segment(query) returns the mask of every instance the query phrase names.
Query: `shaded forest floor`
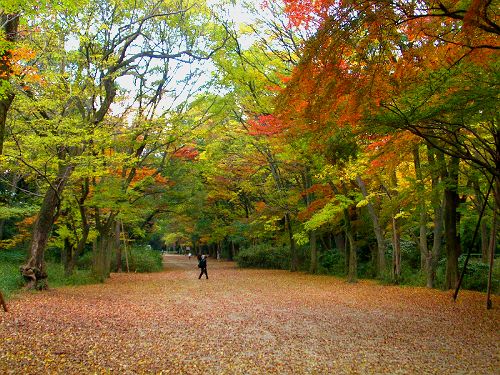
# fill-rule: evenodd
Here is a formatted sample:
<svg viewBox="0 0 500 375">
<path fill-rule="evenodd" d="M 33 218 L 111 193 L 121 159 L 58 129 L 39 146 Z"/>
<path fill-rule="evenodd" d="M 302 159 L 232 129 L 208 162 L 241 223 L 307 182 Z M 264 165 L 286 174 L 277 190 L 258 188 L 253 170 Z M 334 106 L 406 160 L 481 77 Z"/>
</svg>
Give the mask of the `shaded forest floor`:
<svg viewBox="0 0 500 375">
<path fill-rule="evenodd" d="M 114 274 L 105 284 L 59 288 L 39 293 L 22 293 L 9 302 L 10 313 L 0 312 L 0 374 L 27 374 L 58 373 L 70 374 L 91 373 L 133 374 L 139 373 L 212 374 L 375 374 L 379 373 L 402 374 L 498 374 L 500 367 L 500 299 L 497 295 L 493 300 L 494 310 L 485 310 L 485 294 L 462 291 L 456 304 L 451 301 L 451 293 L 419 288 L 384 286 L 364 281 L 350 285 L 340 279 L 278 271 L 236 269 L 234 264 L 209 260 L 208 271 L 210 280 L 198 280 L 197 260 L 181 256 L 166 256 L 166 271 L 154 274 Z"/>
</svg>

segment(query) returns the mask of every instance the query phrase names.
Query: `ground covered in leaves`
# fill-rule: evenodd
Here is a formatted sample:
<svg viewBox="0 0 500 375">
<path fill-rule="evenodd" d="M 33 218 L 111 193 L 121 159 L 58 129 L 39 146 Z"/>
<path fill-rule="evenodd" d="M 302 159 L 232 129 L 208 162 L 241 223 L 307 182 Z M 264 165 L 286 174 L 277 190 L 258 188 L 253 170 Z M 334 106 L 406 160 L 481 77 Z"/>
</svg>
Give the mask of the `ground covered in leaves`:
<svg viewBox="0 0 500 375">
<path fill-rule="evenodd" d="M 208 261 L 209 280 L 197 280 L 196 260 L 180 256 L 167 256 L 165 272 L 153 274 L 114 274 L 105 284 L 53 289 L 45 292 L 23 293 L 11 300 L 9 313 L 0 312 L 0 373 L 19 374 L 61 373 L 68 374 L 95 373 L 128 374 L 144 373 L 207 374 L 375 374 L 379 373 L 402 374 L 498 374 L 500 370 L 500 298 L 494 297 L 494 310 L 486 310 L 484 293 L 462 292 L 457 303 L 453 303 L 449 292 L 405 287 L 383 286 L 370 282 L 349 284 L 340 279 L 279 271 L 237 269 L 232 263 Z"/>
</svg>

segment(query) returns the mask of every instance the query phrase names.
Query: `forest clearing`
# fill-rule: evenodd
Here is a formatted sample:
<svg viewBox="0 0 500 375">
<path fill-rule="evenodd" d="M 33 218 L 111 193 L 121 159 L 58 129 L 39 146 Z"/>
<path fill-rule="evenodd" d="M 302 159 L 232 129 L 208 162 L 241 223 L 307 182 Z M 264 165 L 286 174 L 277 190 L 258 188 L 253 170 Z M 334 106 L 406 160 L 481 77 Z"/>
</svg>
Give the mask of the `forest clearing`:
<svg viewBox="0 0 500 375">
<path fill-rule="evenodd" d="M 209 259 L 209 280 L 197 279 L 196 261 L 185 256 L 166 256 L 166 268 L 164 272 L 150 274 L 114 274 L 103 284 L 52 289 L 41 293 L 22 293 L 10 302 L 10 312 L 0 314 L 0 372 L 8 374 L 40 374 L 44 373 L 79 374 L 96 373 L 125 374 L 130 373 L 223 374 L 497 374 L 499 367 L 500 341 L 499 298 L 495 296 L 493 310 L 484 310 L 484 293 L 464 291 L 455 304 L 449 292 L 409 287 L 381 286 L 369 280 L 351 284 L 334 277 L 291 273 L 287 271 L 239 269 L 231 262 L 219 262 Z"/>
</svg>

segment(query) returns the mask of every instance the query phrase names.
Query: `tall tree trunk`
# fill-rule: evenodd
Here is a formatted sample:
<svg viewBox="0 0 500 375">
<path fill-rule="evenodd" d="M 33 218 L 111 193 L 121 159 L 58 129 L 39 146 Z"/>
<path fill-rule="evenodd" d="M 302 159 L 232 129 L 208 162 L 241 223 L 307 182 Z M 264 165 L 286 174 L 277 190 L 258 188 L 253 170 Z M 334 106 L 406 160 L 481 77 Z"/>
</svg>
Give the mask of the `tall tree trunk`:
<svg viewBox="0 0 500 375">
<path fill-rule="evenodd" d="M 441 253 L 443 233 L 443 209 L 444 195 L 438 193 L 439 180 L 440 176 L 439 170 L 445 169 L 444 160 L 444 156 L 442 152 L 438 151 L 438 155 L 439 163 L 436 162 L 435 154 L 436 150 L 434 150 L 428 145 L 427 150 L 428 165 L 429 164 L 431 171 L 431 178 L 432 192 L 431 199 L 433 210 L 433 239 L 432 250 L 427 252 L 426 263 L 427 276 L 426 285 L 429 289 L 434 287 L 437 266 Z"/>
<path fill-rule="evenodd" d="M 317 237 L 316 232 L 314 229 L 310 234 L 310 250 L 311 254 L 310 265 L 310 273 L 314 274 L 317 273 L 318 269 L 318 264 L 317 243 Z"/>
<path fill-rule="evenodd" d="M 487 228 L 487 224 L 485 218 L 483 217 L 480 224 L 480 229 L 481 251 L 481 258 L 483 263 L 487 263 L 489 258 L 488 254 L 489 246 L 488 233 Z M 484 200 L 480 188 L 479 183 L 476 178 L 473 182 L 474 190 L 477 200 L 476 204 L 476 208 L 479 214 L 481 213 L 481 209 L 484 203 Z"/>
<path fill-rule="evenodd" d="M 231 259 L 229 260 L 234 260 L 236 255 L 236 249 L 234 241 L 231 241 L 231 253 L 230 251 Z"/>
<path fill-rule="evenodd" d="M 80 216 L 82 224 L 82 234 L 70 259 L 69 260 L 67 269 L 65 271 L 68 276 L 72 274 L 76 265 L 78 258 L 83 252 L 87 243 L 88 236 L 90 232 L 90 225 L 87 219 L 87 210 L 85 206 L 85 201 L 87 196 L 89 192 L 89 182 L 88 178 L 84 180 L 82 195 L 78 201 Z"/>
<path fill-rule="evenodd" d="M 393 247 L 392 262 L 392 276 L 394 282 L 398 283 L 401 275 L 401 257 L 400 234 L 399 221 L 397 217 L 399 210 L 399 202 L 393 202 L 392 223 L 392 243 Z M 392 192 L 386 189 L 388 195 L 391 201 L 396 199 L 398 195 L 397 189 L 398 185 L 397 176 L 395 171 L 393 171 L 391 176 Z"/>
<path fill-rule="evenodd" d="M 355 207 L 351 207 L 348 209 L 344 209 L 344 225 L 346 237 L 349 244 L 348 267 L 348 272 L 347 281 L 351 283 L 357 282 L 357 251 L 353 228 L 352 225 L 352 220 L 355 220 Z M 351 211 L 353 212 L 351 215 Z"/>
<path fill-rule="evenodd" d="M 120 242 L 121 235 L 121 228 L 120 221 L 116 220 L 115 223 L 115 244 L 116 264 L 116 272 L 122 272 L 122 260 L 121 241 Z"/>
<path fill-rule="evenodd" d="M 400 230 L 398 220 L 397 218 L 393 216 L 392 221 L 393 237 L 392 235 L 393 251 L 393 266 L 392 271 L 393 279 L 395 283 L 399 283 L 401 275 L 401 257 L 400 234 Z"/>
<path fill-rule="evenodd" d="M 116 221 L 117 212 L 109 213 L 103 221 L 100 209 L 96 207 L 95 210 L 95 223 L 98 234 L 96 239 L 94 240 L 93 251 L 93 258 L 92 273 L 98 280 L 102 282 L 109 277 L 111 269 L 111 256 L 115 241 L 114 228 L 114 224 Z"/>
<path fill-rule="evenodd" d="M 290 271 L 294 272 L 298 271 L 298 252 L 296 246 L 295 241 L 293 237 L 293 233 L 290 216 L 287 212 L 285 215 L 285 220 L 287 227 L 287 228 L 289 235 L 290 246 L 291 256 L 291 262 Z"/>
<path fill-rule="evenodd" d="M 69 238 L 67 236 L 64 240 L 63 248 L 61 252 L 61 264 L 62 262 L 64 268 L 64 272 L 66 276 L 70 275 L 69 268 L 70 259 L 72 258 L 73 252 L 73 245 Z"/>
<path fill-rule="evenodd" d="M 15 96 L 10 87 L 10 78 L 12 74 L 11 65 L 11 60 L 12 56 L 11 51 L 13 49 L 4 47 L 3 50 L 0 54 L 0 86 L 2 90 L 0 93 L 0 155 L 2 155 L 6 132 L 6 126 L 7 114 Z M 2 14 L 0 17 L 0 22 L 3 26 L 3 36 L 7 42 L 13 42 L 17 39 L 19 23 L 19 14 Z"/>
<path fill-rule="evenodd" d="M 428 249 L 427 236 L 427 211 L 425 197 L 425 188 L 421 166 L 419 149 L 418 144 L 413 150 L 415 174 L 416 174 L 417 198 L 418 202 L 419 224 L 419 238 L 420 260 L 420 270 L 426 274 L 428 273 L 427 266 Z"/>
<path fill-rule="evenodd" d="M 444 288 L 447 289 L 451 289 L 455 287 L 458 280 L 458 260 L 460 253 L 460 246 L 457 228 L 457 221 L 458 215 L 457 211 L 459 206 L 458 183 L 459 159 L 452 157 L 449 164 L 444 195 L 445 193 L 444 206 L 445 238 L 446 242 L 446 274 Z"/>
<path fill-rule="evenodd" d="M 498 225 L 497 220 L 497 216 L 499 208 L 500 207 L 498 198 L 500 197 L 500 178 L 495 178 L 494 196 L 495 196 L 493 217 L 492 222 L 491 235 L 489 247 L 489 269 L 487 287 L 487 309 L 491 309 L 493 307 L 491 298 L 492 282 L 492 277 L 494 264 L 495 252 L 497 241 L 497 229 Z"/>
<path fill-rule="evenodd" d="M 385 257 L 386 247 L 382 229 L 378 216 L 373 205 L 369 202 L 367 205 L 368 212 L 372 221 L 374 233 L 376 237 L 377 243 L 377 261 L 376 268 L 377 276 L 381 277 L 385 271 L 386 266 Z M 356 179 L 358 186 L 359 186 L 364 198 L 366 199 L 368 195 L 365 183 L 359 175 Z"/>
<path fill-rule="evenodd" d="M 44 258 L 44 254 L 46 245 L 55 220 L 58 214 L 58 206 L 60 202 L 60 196 L 73 170 L 73 166 L 60 166 L 58 176 L 45 195 L 43 202 L 34 225 L 32 239 L 30 247 L 30 256 L 26 264 L 20 267 L 21 274 L 27 282 L 27 289 L 43 289 L 47 288 L 46 280 L 47 276 Z"/>
</svg>

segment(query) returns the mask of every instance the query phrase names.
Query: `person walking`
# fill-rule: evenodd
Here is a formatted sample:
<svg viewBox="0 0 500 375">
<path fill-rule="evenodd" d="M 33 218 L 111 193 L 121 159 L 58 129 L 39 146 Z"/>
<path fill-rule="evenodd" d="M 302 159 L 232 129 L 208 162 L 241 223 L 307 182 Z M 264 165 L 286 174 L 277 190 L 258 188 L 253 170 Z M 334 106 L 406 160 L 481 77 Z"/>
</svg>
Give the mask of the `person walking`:
<svg viewBox="0 0 500 375">
<path fill-rule="evenodd" d="M 198 255 L 199 263 L 198 261 L 198 266 L 201 270 L 200 274 L 198 278 L 198 279 L 202 279 L 201 278 L 204 273 L 206 275 L 206 279 L 208 279 L 207 267 L 207 263 L 206 256 L 204 255 Z"/>
</svg>

